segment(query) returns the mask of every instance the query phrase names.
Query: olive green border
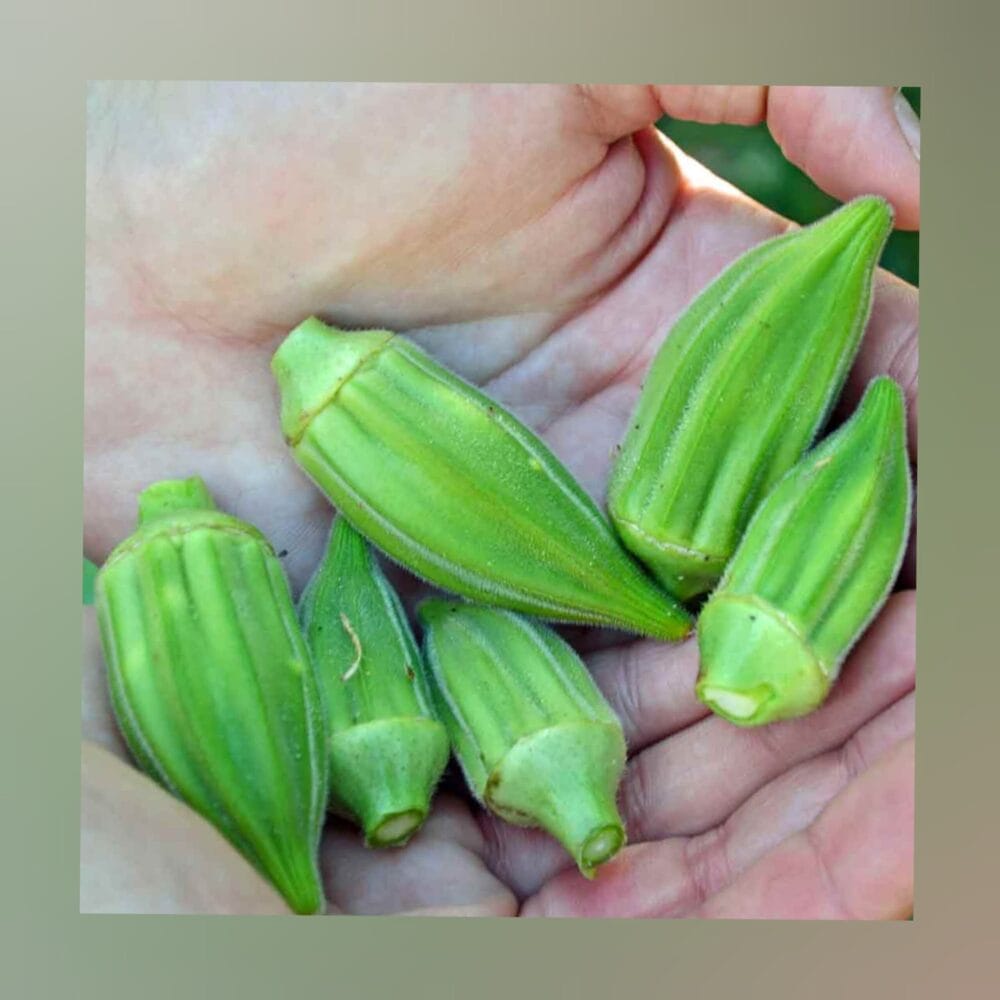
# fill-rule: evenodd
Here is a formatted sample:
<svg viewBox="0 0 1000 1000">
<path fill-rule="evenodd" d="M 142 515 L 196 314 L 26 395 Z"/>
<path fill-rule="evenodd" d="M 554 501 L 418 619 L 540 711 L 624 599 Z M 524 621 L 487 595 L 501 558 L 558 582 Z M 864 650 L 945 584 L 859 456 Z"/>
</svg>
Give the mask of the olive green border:
<svg viewBox="0 0 1000 1000">
<path fill-rule="evenodd" d="M 995 647 L 997 538 L 997 280 L 987 269 L 996 261 L 998 137 L 994 43 L 1000 33 L 995 3 L 850 0 L 808 8 L 800 2 L 711 3 L 676 12 L 661 2 L 584 4 L 578 0 L 474 5 L 452 2 L 205 3 L 182 0 L 40 4 L 9 0 L 0 14 L 3 120 L 4 364 L 6 632 L 2 721 L 4 909 L 2 980 L 10 997 L 234 997 L 347 996 L 896 997 L 986 994 L 997 906 L 997 656 Z M 82 917 L 78 914 L 79 547 L 81 514 L 84 79 L 108 77 L 903 83 L 923 86 L 924 218 L 922 239 L 923 363 L 920 459 L 920 563 L 917 908 L 913 923 L 872 924 L 432 920 Z"/>
</svg>

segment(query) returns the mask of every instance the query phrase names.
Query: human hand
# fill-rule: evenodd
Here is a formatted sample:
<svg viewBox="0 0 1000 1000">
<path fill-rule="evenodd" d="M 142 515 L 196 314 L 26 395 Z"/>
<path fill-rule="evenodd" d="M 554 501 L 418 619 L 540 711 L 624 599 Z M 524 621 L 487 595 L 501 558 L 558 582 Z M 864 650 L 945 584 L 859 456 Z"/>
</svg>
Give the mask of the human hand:
<svg viewBox="0 0 1000 1000">
<path fill-rule="evenodd" d="M 92 91 L 89 133 L 85 548 L 97 562 L 132 528 L 136 493 L 152 480 L 201 474 L 223 508 L 258 525 L 281 552 L 297 589 L 318 561 L 331 510 L 289 458 L 278 427 L 268 358 L 284 333 L 310 312 L 339 323 L 401 329 L 532 424 L 594 497 L 602 498 L 611 456 L 655 349 L 688 300 L 738 254 L 786 225 L 671 147 L 649 126 L 664 112 L 714 118 L 704 88 L 351 86 L 115 85 Z M 894 595 L 848 663 L 828 705 L 807 718 L 747 732 L 707 714 L 694 697 L 695 645 L 628 642 L 591 652 L 587 662 L 625 724 L 631 756 L 622 799 L 631 845 L 587 884 L 548 837 L 493 821 L 455 795 L 440 794 L 426 828 L 404 850 L 368 852 L 353 832 L 331 823 L 321 855 L 330 903 L 347 912 L 571 913 L 630 916 L 695 912 L 765 916 L 899 916 L 911 906 L 914 594 Z M 84 909 L 234 909 L 283 904 L 226 843 L 190 812 L 98 750 L 84 757 Z M 890 197 L 902 225 L 918 224 L 917 162 L 893 114 L 891 94 L 878 88 L 771 88 L 767 119 L 790 155 L 840 197 L 870 191 Z M 907 390 L 912 449 L 916 439 L 916 292 L 882 274 L 863 348 L 843 397 L 851 407 L 870 376 L 888 370 Z M 85 687 L 85 735 L 123 754 L 103 699 L 99 653 L 90 622 L 91 680 Z M 762 88 L 726 88 L 730 118 L 748 122 L 763 110 Z M 200 873 L 228 851 L 230 876 L 209 895 Z M 141 819 L 163 809 L 154 832 Z M 163 866 L 180 843 L 179 868 Z M 600 645 L 580 631 L 577 644 Z M 912 564 L 900 582 L 913 586 Z"/>
</svg>

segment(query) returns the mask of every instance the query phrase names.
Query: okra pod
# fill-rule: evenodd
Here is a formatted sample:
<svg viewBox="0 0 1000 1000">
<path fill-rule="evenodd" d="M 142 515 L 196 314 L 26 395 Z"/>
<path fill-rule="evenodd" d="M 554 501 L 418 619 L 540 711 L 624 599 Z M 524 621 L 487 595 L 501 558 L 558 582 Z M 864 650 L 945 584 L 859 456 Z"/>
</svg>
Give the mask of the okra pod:
<svg viewBox="0 0 1000 1000">
<path fill-rule="evenodd" d="M 449 756 L 448 733 L 434 715 L 426 685 L 423 661 L 400 603 L 364 538 L 342 517 L 335 518 L 325 555 L 300 600 L 300 617 L 323 691 L 328 721 L 331 808 L 358 822 L 370 847 L 404 844 L 425 820 L 433 792 Z"/>
<path fill-rule="evenodd" d="M 150 776 L 216 826 L 274 884 L 298 913 L 313 913 L 324 908 L 323 892 L 317 866 L 317 851 L 327 786 L 321 696 L 281 564 L 263 535 L 252 526 L 217 510 L 201 479 L 154 483 L 139 496 L 139 528 L 113 551 L 97 575 L 95 598 L 115 718 L 135 759 Z"/>
<path fill-rule="evenodd" d="M 704 607 L 697 626 L 701 660 L 697 696 L 716 712 L 741 725 L 757 725 L 808 713 L 823 703 L 845 657 L 887 598 L 904 554 L 910 517 L 911 485 L 905 441 L 905 416 L 901 390 L 891 378 L 875 378 L 853 416 L 791 469 L 759 506 L 719 586 Z"/>
<path fill-rule="evenodd" d="M 678 639 L 691 630 L 690 616 L 634 563 L 593 501 L 543 443 L 509 412 L 437 363 L 405 338 L 383 331 L 343 332 L 310 318 L 293 331 L 278 349 L 271 363 L 282 393 L 282 429 L 297 461 L 346 518 L 384 552 L 430 582 L 471 599 L 554 620 L 613 626 L 666 639 Z"/>
<path fill-rule="evenodd" d="M 666 589 L 684 602 L 713 589 L 759 502 L 807 449 L 830 412 L 857 351 L 869 312 L 874 268 L 891 227 L 892 213 L 884 199 L 862 196 L 814 224 L 763 243 L 740 257 L 701 293 L 677 321 L 651 365 L 609 482 L 608 509 L 625 545 L 650 568 Z"/>
<path fill-rule="evenodd" d="M 510 823 L 542 827 L 563 844 L 583 874 L 590 877 L 625 844 L 625 830 L 615 804 L 616 790 L 624 768 L 626 748 L 620 723 L 600 693 L 579 657 L 551 628 L 504 610 L 432 599 L 423 603 L 418 611 L 425 628 L 425 648 L 433 696 L 471 790 L 480 802 Z"/>
</svg>

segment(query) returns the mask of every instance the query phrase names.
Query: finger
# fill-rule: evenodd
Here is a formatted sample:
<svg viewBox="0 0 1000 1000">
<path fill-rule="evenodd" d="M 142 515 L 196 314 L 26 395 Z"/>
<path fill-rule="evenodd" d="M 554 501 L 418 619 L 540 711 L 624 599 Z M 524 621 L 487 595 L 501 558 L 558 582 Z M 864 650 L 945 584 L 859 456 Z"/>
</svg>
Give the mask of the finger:
<svg viewBox="0 0 1000 1000">
<path fill-rule="evenodd" d="M 805 171 L 818 186 L 842 201 L 866 193 L 880 194 L 889 200 L 896 210 L 896 227 L 903 229 L 919 229 L 919 121 L 894 87 L 777 87 L 768 88 L 767 124 L 786 157 Z"/>
<path fill-rule="evenodd" d="M 101 747 L 84 742 L 81 757 L 81 793 L 80 912 L 123 913 L 246 914 L 289 913 L 281 897 L 209 823 Z"/>
<path fill-rule="evenodd" d="M 705 889 L 705 898 L 721 890 L 732 878 L 746 870 L 783 840 L 814 822 L 828 803 L 862 775 L 884 755 L 914 735 L 915 694 L 911 691 L 863 726 L 844 745 L 799 764 L 755 793 L 723 824 L 707 834 L 694 838 L 688 853 L 692 868 L 700 868 L 703 874 L 696 879 Z"/>
<path fill-rule="evenodd" d="M 737 874 L 783 838 L 807 826 L 832 797 L 885 750 L 913 733 L 914 699 L 911 692 L 859 730 L 841 747 L 799 765 L 758 791 L 721 826 L 689 842 L 676 838 L 658 843 L 652 854 L 645 844 L 626 848 L 629 863 L 617 862 L 603 871 L 597 884 L 575 876 L 572 863 L 559 844 L 539 830 L 514 826 L 484 812 L 479 820 L 485 839 L 485 860 L 489 868 L 523 901 L 545 888 L 545 899 L 534 904 L 570 914 L 580 905 L 592 916 L 630 916 L 634 911 L 681 909 L 694 905 L 688 891 L 694 885 L 709 884 L 709 877 L 693 872 L 673 873 L 673 867 L 695 867 L 695 858 L 702 859 L 697 866 L 706 872 L 721 871 Z M 592 895 L 591 885 L 603 886 L 602 892 Z"/>
<path fill-rule="evenodd" d="M 585 659 L 595 681 L 621 721 L 630 753 L 634 753 L 705 717 L 709 711 L 693 694 L 698 671 L 698 652 L 696 640 L 691 639 L 675 645 L 640 640 L 590 655 Z"/>
<path fill-rule="evenodd" d="M 762 121 L 766 112 L 767 88 L 763 86 L 684 86 L 662 85 L 654 88 L 663 111 L 672 117 L 708 124 L 722 123 L 751 125 Z"/>
<path fill-rule="evenodd" d="M 726 821 L 708 833 L 692 838 L 677 838 L 631 846 L 600 871 L 599 878 L 590 882 L 568 871 L 549 881 L 535 898 L 525 901 L 524 915 L 611 917 L 683 916 L 718 892 L 782 841 L 806 828 L 838 794 L 886 752 L 913 734 L 913 694 L 900 700 L 860 730 L 844 747 L 801 764 L 756 793 Z"/>
<path fill-rule="evenodd" d="M 654 122 L 664 112 L 676 118 L 707 123 L 755 124 L 765 119 L 786 157 L 805 171 L 816 184 L 842 201 L 866 193 L 882 194 L 895 206 L 897 228 L 919 229 L 919 182 L 920 122 L 896 88 L 884 87 L 640 86 L 599 85 L 578 89 L 596 133 L 612 140 Z"/>
<path fill-rule="evenodd" d="M 575 868 L 573 860 L 556 840 L 541 829 L 513 825 L 488 812 L 479 811 L 476 815 L 483 836 L 484 862 L 500 881 L 512 891 L 518 900 L 523 900 L 535 893 L 559 872 Z"/>
<path fill-rule="evenodd" d="M 913 912 L 914 744 L 912 738 L 888 753 L 858 780 L 847 787 L 809 828 L 783 842 L 697 911 L 697 916 L 729 918 L 826 919 L 903 919 Z"/>
<path fill-rule="evenodd" d="M 665 113 L 676 118 L 711 124 L 720 123 L 751 125 L 762 121 L 765 117 L 767 88 L 763 86 L 713 86 L 625 85 L 579 85 L 577 93 L 587 112 L 588 122 L 593 132 L 608 142 L 652 124 Z"/>
<path fill-rule="evenodd" d="M 698 834 L 719 824 L 755 791 L 799 762 L 843 744 L 861 726 L 913 688 L 915 663 L 915 593 L 905 592 L 893 596 L 853 653 L 826 704 L 806 717 L 754 728 L 739 728 L 714 715 L 639 753 L 630 761 L 622 786 L 622 808 L 631 841 L 642 842 L 679 834 Z"/>
<path fill-rule="evenodd" d="M 330 823 L 324 834 L 319 858 L 329 900 L 345 912 L 355 914 L 387 914 L 493 916 L 514 916 L 518 905 L 512 893 L 485 867 L 483 838 L 467 806 L 451 796 L 438 796 L 427 822 L 404 848 L 366 849 L 358 829 L 341 822 Z"/>
<path fill-rule="evenodd" d="M 105 668 L 94 606 L 84 606 L 83 611 L 83 657 L 81 682 L 82 694 L 82 711 L 81 724 L 82 738 L 101 746 L 113 755 L 126 762 L 131 761 L 128 749 L 117 728 L 108 692 Z"/>
</svg>

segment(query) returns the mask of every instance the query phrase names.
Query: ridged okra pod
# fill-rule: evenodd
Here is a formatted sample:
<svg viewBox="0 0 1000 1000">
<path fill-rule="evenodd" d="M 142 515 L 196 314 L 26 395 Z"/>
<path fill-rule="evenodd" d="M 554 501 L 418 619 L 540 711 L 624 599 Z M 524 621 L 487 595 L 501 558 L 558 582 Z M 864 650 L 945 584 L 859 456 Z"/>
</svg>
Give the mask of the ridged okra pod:
<svg viewBox="0 0 1000 1000">
<path fill-rule="evenodd" d="M 824 701 L 846 655 L 887 598 L 905 550 L 911 507 L 911 485 L 905 439 L 904 407 L 901 390 L 889 377 L 873 379 L 854 416 L 791 469 L 759 506 L 719 586 L 704 607 L 697 626 L 701 663 L 696 693 L 712 710 L 741 725 L 757 725 L 808 713 Z"/>
<path fill-rule="evenodd" d="M 616 806 L 616 790 L 624 768 L 626 748 L 621 726 L 576 653 L 551 628 L 507 611 L 434 599 L 423 602 L 419 614 L 425 628 L 425 647 L 432 692 L 471 790 L 481 803 L 511 823 L 542 827 L 561 842 L 587 878 L 624 845 L 625 831 Z"/>
<path fill-rule="evenodd" d="M 869 313 L 874 268 L 892 223 L 891 209 L 881 198 L 860 197 L 812 225 L 760 244 L 742 256 L 709 285 L 677 320 L 652 364 L 610 478 L 608 512 L 624 542 L 675 596 L 685 601 L 711 589 L 724 569 L 758 503 L 807 449 L 828 415 L 855 356 Z"/>
<path fill-rule="evenodd" d="M 449 756 L 449 740 L 444 726 L 434 717 L 421 656 L 400 603 L 364 538 L 342 517 L 335 518 L 326 553 L 300 600 L 300 617 L 324 694 L 328 723 L 331 808 L 360 823 L 369 846 L 404 844 L 423 822 L 428 813 L 431 797 Z"/>
<path fill-rule="evenodd" d="M 385 331 L 342 332 L 311 318 L 292 331 L 274 355 L 272 367 L 282 392 L 281 428 L 298 462 L 347 519 L 387 554 L 433 584 L 474 600 L 554 620 L 613 626 L 666 639 L 678 639 L 691 629 L 690 617 L 634 563 L 595 504 L 539 438 L 503 408 L 440 365 L 406 339 Z"/>
<path fill-rule="evenodd" d="M 113 709 L 122 733 L 136 761 L 154 779 L 208 820 L 279 889 L 295 912 L 314 913 L 325 903 L 316 863 L 328 776 L 324 764 L 324 721 L 321 696 L 282 567 L 265 537 L 254 527 L 217 510 L 201 479 L 154 483 L 140 495 L 138 530 L 114 549 L 96 577 L 95 598 Z"/>
</svg>

